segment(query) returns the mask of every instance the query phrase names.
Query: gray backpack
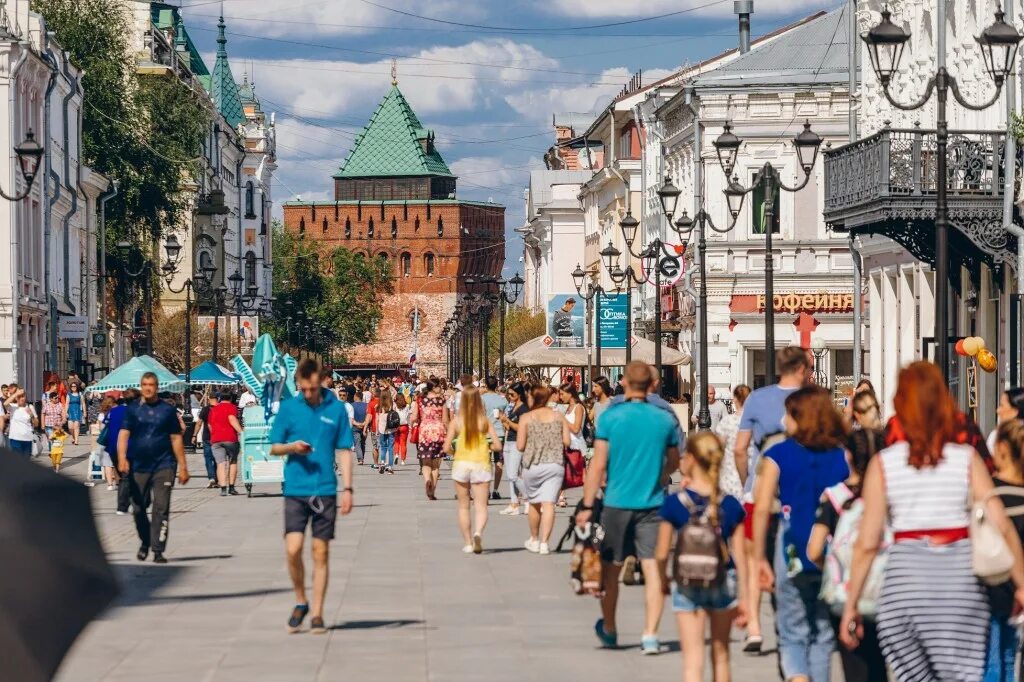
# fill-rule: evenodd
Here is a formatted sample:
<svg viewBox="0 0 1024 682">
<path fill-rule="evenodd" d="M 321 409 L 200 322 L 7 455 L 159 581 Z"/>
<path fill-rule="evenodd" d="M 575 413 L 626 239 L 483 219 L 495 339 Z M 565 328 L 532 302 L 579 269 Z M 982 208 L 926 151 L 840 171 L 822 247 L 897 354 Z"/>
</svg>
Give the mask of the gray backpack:
<svg viewBox="0 0 1024 682">
<path fill-rule="evenodd" d="M 690 513 L 689 521 L 678 530 L 674 558 L 674 578 L 678 586 L 703 587 L 710 587 L 722 583 L 728 561 L 728 553 L 719 527 L 710 520 L 709 515 L 710 504 L 699 509 L 685 490 L 678 492 L 679 499 Z"/>
</svg>

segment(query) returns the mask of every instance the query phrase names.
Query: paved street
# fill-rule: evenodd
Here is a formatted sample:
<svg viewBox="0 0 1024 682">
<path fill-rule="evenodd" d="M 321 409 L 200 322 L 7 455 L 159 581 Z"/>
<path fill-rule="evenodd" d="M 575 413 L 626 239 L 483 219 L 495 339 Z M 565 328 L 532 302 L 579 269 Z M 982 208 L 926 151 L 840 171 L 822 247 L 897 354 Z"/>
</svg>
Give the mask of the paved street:
<svg viewBox="0 0 1024 682">
<path fill-rule="evenodd" d="M 387 477 L 357 467 L 355 510 L 339 524 L 338 539 L 332 544 L 331 581 L 324 619 L 332 629 L 326 636 L 285 634 L 285 622 L 293 602 L 281 546 L 281 500 L 273 486 L 258 488 L 260 498 L 223 498 L 205 487 L 201 457 L 190 456 L 190 471 L 200 476 L 174 492 L 168 565 L 140 564 L 133 558 L 138 545 L 130 516 L 115 516 L 115 494 L 98 485 L 92 491 L 98 522 L 105 546 L 121 580 L 123 592 L 117 603 L 82 635 L 57 677 L 62 682 L 109 680 L 368 680 L 407 681 L 658 680 L 678 679 L 681 667 L 676 628 L 670 614 L 663 620 L 661 637 L 672 652 L 658 657 L 640 657 L 638 646 L 641 621 L 641 587 L 625 588 L 620 613 L 623 651 L 600 651 L 590 629 L 598 613 L 594 600 L 573 595 L 568 586 L 567 554 L 539 557 L 521 549 L 526 536 L 526 518 L 497 515 L 506 502 L 493 502 L 483 556 L 462 555 L 449 479 L 442 481 L 440 502 L 425 501 L 414 465 Z M 775 657 L 751 658 L 736 652 L 736 680 L 775 680 Z M 81 480 L 86 465 L 81 460 L 66 472 Z M 560 514 L 555 531 L 567 526 L 567 514 Z M 83 448 L 70 448 L 69 455 L 83 454 Z"/>
</svg>

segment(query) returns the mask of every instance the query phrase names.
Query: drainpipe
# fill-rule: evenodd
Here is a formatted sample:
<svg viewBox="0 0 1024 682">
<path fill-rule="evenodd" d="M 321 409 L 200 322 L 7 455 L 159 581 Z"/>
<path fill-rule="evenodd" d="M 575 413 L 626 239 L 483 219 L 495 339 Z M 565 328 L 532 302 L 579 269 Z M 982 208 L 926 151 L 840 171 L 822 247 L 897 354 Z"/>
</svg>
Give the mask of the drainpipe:
<svg viewBox="0 0 1024 682">
<path fill-rule="evenodd" d="M 100 275 L 99 280 L 100 326 L 105 339 L 104 348 L 104 367 L 109 369 L 111 346 L 107 315 L 106 288 L 107 273 L 106 264 L 106 230 L 105 219 L 107 202 L 118 194 L 119 184 L 118 179 L 112 179 L 109 189 L 100 195 L 98 202 L 100 209 L 100 222 L 99 245 L 100 260 L 99 267 Z"/>
<path fill-rule="evenodd" d="M 863 352 L 863 261 L 852 232 L 849 236 L 849 244 L 853 265 L 854 299 L 853 322 L 853 367 L 854 383 L 859 382 L 863 372 L 862 362 Z M 850 144 L 858 139 L 858 130 L 857 112 L 853 102 L 857 88 L 857 49 L 858 45 L 856 12 L 857 0 L 850 0 L 847 8 L 849 36 L 848 67 L 848 136 Z"/>
<path fill-rule="evenodd" d="M 66 291 L 68 287 L 68 266 L 67 253 L 69 245 L 69 222 L 77 211 L 77 193 L 70 182 L 69 117 L 68 111 L 70 102 L 77 94 L 78 82 L 70 73 L 68 57 L 65 52 L 63 63 L 63 73 L 70 86 L 68 94 L 63 98 L 62 105 L 64 164 L 64 188 L 68 190 L 72 205 L 71 210 L 63 219 L 64 272 L 64 286 Z M 48 254 L 46 260 L 47 268 L 47 301 L 50 309 L 49 330 L 49 368 L 55 370 L 58 356 L 58 343 L 57 334 L 58 322 L 54 295 L 50 288 L 50 258 Z M 49 255 L 50 249 L 49 243 L 52 238 L 52 228 L 50 234 L 46 234 L 47 250 Z M 60 185 L 50 206 L 51 211 L 59 196 Z"/>
<path fill-rule="evenodd" d="M 1016 150 L 1016 140 L 1011 131 L 1011 123 L 1014 115 L 1016 94 L 1013 81 L 1013 69 L 1006 80 L 1006 122 L 1004 186 L 1003 225 L 1005 230 L 1017 238 L 1016 294 L 1024 296 L 1024 230 L 1013 221 Z M 1006 19 L 1010 24 L 1013 20 L 1013 1 L 1005 3 Z M 1021 380 L 1017 377 L 1009 377 L 1006 386 L 1010 386 Z M 1009 349 L 1009 353 L 1016 353 L 1020 351 L 1019 347 Z M 1018 345 L 1023 335 L 1018 328 Z M 1018 326 L 1023 326 L 1018 315 Z"/>
<path fill-rule="evenodd" d="M 734 13 L 738 15 L 739 21 L 739 53 L 742 55 L 750 51 L 751 44 L 750 31 L 750 16 L 753 12 L 753 0 L 734 0 Z"/>
<path fill-rule="evenodd" d="M 19 384 L 24 384 L 25 380 L 20 376 L 18 358 L 18 337 L 20 326 L 20 317 L 19 308 L 20 290 L 18 278 L 20 257 L 16 226 L 13 220 L 10 226 L 10 241 L 12 288 L 12 320 L 11 341 L 12 375 Z M 8 103 L 9 129 L 13 134 L 15 118 L 15 105 L 16 77 L 20 69 L 27 58 L 29 51 L 29 42 L 22 41 L 18 43 L 21 52 L 17 59 L 12 65 L 7 77 L 8 93 Z M 14 165 L 10 164 L 9 186 L 13 192 L 16 186 L 14 171 Z M 48 139 L 44 139 L 43 143 L 48 149 L 49 145 Z"/>
<path fill-rule="evenodd" d="M 45 41 L 47 45 L 43 58 L 49 63 L 51 72 L 44 100 L 44 126 L 46 171 L 44 175 L 44 278 L 45 296 L 48 313 L 48 335 L 50 342 L 47 348 L 47 367 L 54 369 L 56 354 L 55 342 L 56 332 L 55 314 L 51 300 L 51 283 L 52 271 L 51 262 L 52 216 L 53 208 L 62 195 L 60 176 L 54 171 L 52 163 L 51 104 L 51 94 L 55 86 L 59 70 L 58 64 L 54 51 L 48 47 L 50 32 L 46 32 Z M 53 196 L 49 197 L 51 180 L 54 188 Z"/>
<path fill-rule="evenodd" d="M 697 216 L 703 208 L 704 203 L 703 190 L 702 135 L 702 125 L 700 119 L 700 108 L 695 102 L 695 88 L 691 85 L 684 90 L 684 102 L 691 110 L 693 117 L 693 149 L 692 153 L 694 168 L 694 200 L 693 215 Z M 699 334 L 694 333 L 694 342 L 692 346 L 696 351 L 696 357 L 700 357 L 700 353 L 707 352 L 704 348 L 700 346 L 701 340 Z M 697 386 L 703 385 L 698 362 L 698 366 L 694 368 L 695 382 Z M 695 307 L 696 315 L 704 316 L 707 312 L 697 305 Z M 698 297 L 691 284 L 688 289 L 696 302 Z M 703 258 L 706 254 L 698 253 L 696 258 Z M 697 329 L 701 328 L 702 324 L 698 319 Z M 700 400 L 705 401 L 707 396 L 702 396 Z M 694 367 L 693 361 L 690 367 Z"/>
</svg>

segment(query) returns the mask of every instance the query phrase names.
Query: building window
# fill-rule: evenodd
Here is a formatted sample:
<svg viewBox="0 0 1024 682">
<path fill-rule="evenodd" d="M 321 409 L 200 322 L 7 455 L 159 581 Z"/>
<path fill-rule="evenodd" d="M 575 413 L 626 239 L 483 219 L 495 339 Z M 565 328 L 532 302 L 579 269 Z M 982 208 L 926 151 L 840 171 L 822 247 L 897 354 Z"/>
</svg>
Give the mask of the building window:
<svg viewBox="0 0 1024 682">
<path fill-rule="evenodd" d="M 256 268 L 257 260 L 254 252 L 250 251 L 245 254 L 245 280 L 247 288 L 257 286 L 256 279 Z"/>
<path fill-rule="evenodd" d="M 764 187 L 762 183 L 759 183 L 752 192 L 752 234 L 765 234 L 766 208 Z M 779 234 L 781 222 L 780 217 L 781 208 L 780 203 L 781 194 L 779 186 L 775 183 L 772 205 L 772 234 Z"/>
<path fill-rule="evenodd" d="M 402 276 L 407 277 L 411 276 L 411 254 L 407 252 L 403 252 L 400 257 L 400 271 Z"/>
<path fill-rule="evenodd" d="M 753 388 L 759 388 L 767 385 L 766 376 L 765 350 L 763 349 L 747 349 L 748 380 Z"/>
<path fill-rule="evenodd" d="M 437 223 L 437 237 L 443 237 L 444 230 L 443 219 L 439 215 Z"/>
<path fill-rule="evenodd" d="M 300 217 L 299 231 L 299 235 L 300 239 L 304 239 L 305 235 L 306 227 L 304 217 Z"/>
<path fill-rule="evenodd" d="M 351 238 L 352 229 L 350 217 L 346 217 L 344 232 L 345 238 L 347 239 Z"/>
<path fill-rule="evenodd" d="M 375 235 L 375 229 L 374 222 L 372 216 L 368 220 L 368 238 L 373 239 Z"/>
<path fill-rule="evenodd" d="M 427 253 L 424 257 L 425 271 L 427 276 L 430 277 L 434 276 L 435 266 L 435 256 L 431 253 Z"/>
<path fill-rule="evenodd" d="M 414 225 L 414 229 L 417 233 L 418 232 L 420 228 L 420 219 L 418 215 L 417 215 L 415 219 Z"/>
<path fill-rule="evenodd" d="M 631 123 L 625 126 L 620 133 L 618 144 L 617 157 L 623 159 L 635 159 L 640 157 L 638 146 L 634 144 L 634 139 L 636 131 L 636 126 Z"/>
<path fill-rule="evenodd" d="M 325 235 L 328 231 L 328 220 L 326 216 L 324 216 L 322 222 L 322 230 Z"/>
<path fill-rule="evenodd" d="M 255 198 L 254 185 L 252 181 L 246 183 L 245 198 L 245 218 L 250 219 L 256 218 L 255 209 Z"/>
<path fill-rule="evenodd" d="M 396 239 L 398 235 L 398 228 L 397 219 L 393 216 L 391 223 L 391 238 Z"/>
</svg>

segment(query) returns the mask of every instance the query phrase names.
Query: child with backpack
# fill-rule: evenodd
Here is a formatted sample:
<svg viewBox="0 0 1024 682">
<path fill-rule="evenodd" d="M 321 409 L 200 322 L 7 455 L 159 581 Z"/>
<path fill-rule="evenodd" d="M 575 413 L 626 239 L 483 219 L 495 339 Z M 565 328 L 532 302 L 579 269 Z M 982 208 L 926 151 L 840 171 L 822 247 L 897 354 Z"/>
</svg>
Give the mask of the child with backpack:
<svg viewBox="0 0 1024 682">
<path fill-rule="evenodd" d="M 807 546 L 807 557 L 823 568 L 820 598 L 829 608 L 832 625 L 838 639 L 840 635 L 838 628 L 845 604 L 854 548 L 863 511 L 861 484 L 871 458 L 885 446 L 883 434 L 874 430 L 865 428 L 852 432 L 845 447 L 850 474 L 845 481 L 827 488 L 822 497 Z M 875 620 L 886 559 L 885 549 L 893 539 L 889 533 L 874 561 L 857 606 L 864 619 L 864 634 L 858 646 L 852 650 L 838 646 L 845 678 L 849 682 L 886 680 L 885 661 L 879 645 Z"/>
<path fill-rule="evenodd" d="M 394 474 L 394 449 L 395 437 L 400 427 L 400 416 L 394 405 L 394 401 L 390 390 L 382 390 L 380 394 L 379 401 L 375 409 L 377 416 L 375 425 L 379 452 L 379 464 L 378 473 Z"/>
<path fill-rule="evenodd" d="M 741 502 L 733 496 L 721 494 L 719 486 L 721 465 L 724 455 L 723 443 L 713 432 L 700 432 L 687 440 L 684 456 L 680 460 L 679 469 L 687 483 L 679 492 L 666 498 L 659 512 L 662 519 L 655 555 L 660 562 L 667 563 L 675 537 L 671 579 L 672 605 L 677 617 L 684 662 L 684 682 L 700 682 L 704 680 L 705 638 L 706 623 L 710 621 L 713 679 L 729 679 L 729 638 L 734 619 L 741 627 L 745 621 L 741 598 L 745 583 L 746 562 L 742 522 L 745 515 Z M 667 587 L 671 582 L 667 579 L 662 583 Z"/>
</svg>

